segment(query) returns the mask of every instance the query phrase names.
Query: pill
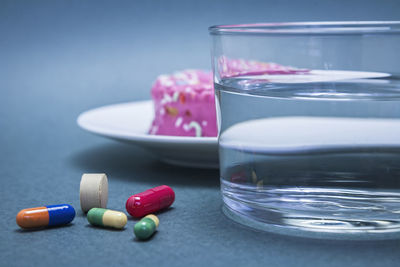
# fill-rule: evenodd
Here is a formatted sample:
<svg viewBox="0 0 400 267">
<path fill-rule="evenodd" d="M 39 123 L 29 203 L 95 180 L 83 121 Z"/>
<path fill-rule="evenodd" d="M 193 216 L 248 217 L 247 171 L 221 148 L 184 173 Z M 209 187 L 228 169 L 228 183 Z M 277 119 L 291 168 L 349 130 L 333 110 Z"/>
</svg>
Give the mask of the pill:
<svg viewBox="0 0 400 267">
<path fill-rule="evenodd" d="M 175 198 L 175 194 L 173 190 L 168 186 L 162 185 L 131 196 L 128 199 L 126 203 L 126 209 L 129 214 L 134 217 L 142 217 L 148 214 L 156 212 L 167 207 L 171 206 Z"/>
<path fill-rule="evenodd" d="M 106 208 L 108 199 L 108 182 L 106 174 L 102 173 L 97 174 L 93 173 L 91 174 L 83 174 L 81 179 L 80 186 L 80 200 L 81 208 L 84 213 L 88 212 L 92 208 Z"/>
<path fill-rule="evenodd" d="M 150 214 L 141 219 L 140 221 L 135 224 L 134 229 L 134 233 L 137 238 L 141 240 L 145 240 L 152 236 L 156 230 L 159 224 L 159 220 L 156 215 Z"/>
<path fill-rule="evenodd" d="M 54 205 L 32 208 L 22 210 L 17 214 L 16 219 L 17 224 L 22 228 L 27 228 L 25 229 L 43 227 L 65 225 L 69 223 L 73 220 L 75 216 L 75 212 L 74 208 L 70 205 L 66 204 L 61 204 L 59 205 Z"/>
<path fill-rule="evenodd" d="M 97 226 L 114 228 L 118 229 L 122 229 L 127 223 L 127 217 L 125 213 L 108 209 L 98 208 L 91 208 L 87 214 L 87 219 L 90 224 Z"/>
</svg>

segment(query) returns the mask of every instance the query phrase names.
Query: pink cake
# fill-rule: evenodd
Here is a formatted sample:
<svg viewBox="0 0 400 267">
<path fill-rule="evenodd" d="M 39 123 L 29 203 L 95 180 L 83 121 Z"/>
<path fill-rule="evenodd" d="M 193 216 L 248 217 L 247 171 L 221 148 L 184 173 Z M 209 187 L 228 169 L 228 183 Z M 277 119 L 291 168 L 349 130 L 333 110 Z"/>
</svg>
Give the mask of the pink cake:
<svg viewBox="0 0 400 267">
<path fill-rule="evenodd" d="M 213 85 L 213 77 L 212 72 L 197 70 L 185 70 L 171 75 L 160 75 L 155 82 L 151 90 L 151 94 L 154 102 L 155 113 L 155 117 L 149 131 L 150 134 L 161 135 L 184 136 L 207 137 L 214 137 L 218 134 L 216 118 L 216 112 Z M 227 78 L 247 75 L 278 74 L 300 74 L 309 72 L 309 70 L 292 68 L 274 63 L 267 63 L 237 59 L 229 59 L 226 57 L 221 57 L 218 62 L 221 78 Z"/>
<path fill-rule="evenodd" d="M 214 96 L 212 72 L 197 70 L 185 70 L 183 71 L 174 73 L 173 75 L 162 75 L 157 78 L 151 90 L 151 94 L 154 101 L 155 117 L 149 132 L 151 134 L 162 135 L 185 136 L 208 137 L 213 137 L 217 136 L 217 131 L 216 112 Z"/>
<path fill-rule="evenodd" d="M 241 59 L 230 59 L 224 56 L 221 56 L 218 61 L 220 74 L 221 78 L 227 78 L 240 76 L 255 75 L 261 75 L 266 74 L 270 75 L 285 74 L 304 74 L 310 71 L 307 69 L 299 69 L 292 67 L 288 66 L 284 66 L 276 63 L 267 63 L 254 61 L 250 61 Z"/>
</svg>

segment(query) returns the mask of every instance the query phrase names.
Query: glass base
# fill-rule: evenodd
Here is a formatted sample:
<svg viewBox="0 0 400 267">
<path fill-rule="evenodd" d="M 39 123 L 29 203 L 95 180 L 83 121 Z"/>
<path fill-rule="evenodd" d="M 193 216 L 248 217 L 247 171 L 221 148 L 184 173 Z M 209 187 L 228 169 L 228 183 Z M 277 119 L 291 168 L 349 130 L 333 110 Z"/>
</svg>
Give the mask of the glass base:
<svg viewBox="0 0 400 267">
<path fill-rule="evenodd" d="M 341 218 L 335 219 L 329 219 L 321 217 L 305 216 L 300 216 L 295 210 L 293 214 L 288 213 L 288 211 L 282 212 L 273 209 L 255 205 L 246 205 L 243 201 L 234 200 L 229 197 L 223 196 L 224 205 L 222 210 L 226 216 L 236 222 L 251 228 L 263 231 L 279 234 L 309 238 L 328 239 L 365 240 L 377 240 L 400 239 L 400 221 L 378 220 L 371 220 L 367 221 L 363 220 L 345 219 Z"/>
</svg>

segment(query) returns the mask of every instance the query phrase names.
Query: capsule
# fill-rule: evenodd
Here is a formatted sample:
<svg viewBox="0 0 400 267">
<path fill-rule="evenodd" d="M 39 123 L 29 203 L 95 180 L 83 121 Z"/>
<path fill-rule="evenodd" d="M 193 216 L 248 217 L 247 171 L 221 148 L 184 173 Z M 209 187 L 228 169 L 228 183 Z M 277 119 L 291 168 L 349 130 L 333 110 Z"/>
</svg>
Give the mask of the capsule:
<svg viewBox="0 0 400 267">
<path fill-rule="evenodd" d="M 145 240 L 149 238 L 153 235 L 157 228 L 159 224 L 159 220 L 156 215 L 150 214 L 141 219 L 140 221 L 135 224 L 134 229 L 134 233 L 137 238 L 141 240 Z"/>
<path fill-rule="evenodd" d="M 171 206 L 175 199 L 175 194 L 173 190 L 168 186 L 162 185 L 131 196 L 128 199 L 126 203 L 126 209 L 129 214 L 134 217 L 142 217 L 148 214 L 154 213 L 160 210 Z"/>
<path fill-rule="evenodd" d="M 75 216 L 75 212 L 74 208 L 70 205 L 66 204 L 62 204 L 58 205 L 54 205 L 32 208 L 22 210 L 17 214 L 16 219 L 17 224 L 22 228 L 28 229 L 35 228 L 56 226 L 69 224 L 73 220 Z"/>
<path fill-rule="evenodd" d="M 97 226 L 103 227 L 107 227 L 119 229 L 123 229 L 127 223 L 127 216 L 122 212 L 107 209 L 99 208 L 91 208 L 87 214 L 87 219 L 90 224 Z"/>
</svg>

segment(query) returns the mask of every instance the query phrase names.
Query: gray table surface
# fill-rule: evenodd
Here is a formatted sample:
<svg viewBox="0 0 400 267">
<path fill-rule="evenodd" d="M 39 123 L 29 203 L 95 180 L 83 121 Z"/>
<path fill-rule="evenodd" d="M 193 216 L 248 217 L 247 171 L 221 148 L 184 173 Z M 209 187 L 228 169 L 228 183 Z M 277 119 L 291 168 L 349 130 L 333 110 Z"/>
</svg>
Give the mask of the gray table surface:
<svg viewBox="0 0 400 267">
<path fill-rule="evenodd" d="M 230 266 L 398 266 L 400 259 L 400 240 L 372 241 L 334 241 L 300 238 L 257 232 L 232 222 L 222 214 L 218 171 L 175 167 L 158 162 L 154 156 L 138 147 L 126 145 L 91 135 L 78 128 L 75 121 L 79 113 L 91 108 L 112 103 L 149 99 L 149 87 L 158 74 L 186 68 L 209 68 L 209 42 L 207 30 L 208 25 L 268 21 L 342 20 L 389 20 L 400 19 L 400 1 L 264 1 L 29 1 L 0 1 L 0 203 L 1 207 L 0 250 L 0 266 L 85 266 L 136 265 L 185 266 L 190 265 Z M 159 214 L 160 226 L 155 236 L 148 242 L 135 242 L 132 232 L 134 220 L 130 219 L 124 232 L 90 227 L 79 207 L 79 181 L 83 172 L 106 172 L 109 177 L 109 208 L 123 210 L 125 201 L 131 194 L 162 184 L 170 185 L 176 191 L 176 201 L 171 209 Z M 21 231 L 15 223 L 15 217 L 19 209 L 58 203 L 71 203 L 79 212 L 70 226 L 37 231 Z"/>
</svg>

